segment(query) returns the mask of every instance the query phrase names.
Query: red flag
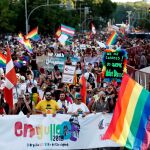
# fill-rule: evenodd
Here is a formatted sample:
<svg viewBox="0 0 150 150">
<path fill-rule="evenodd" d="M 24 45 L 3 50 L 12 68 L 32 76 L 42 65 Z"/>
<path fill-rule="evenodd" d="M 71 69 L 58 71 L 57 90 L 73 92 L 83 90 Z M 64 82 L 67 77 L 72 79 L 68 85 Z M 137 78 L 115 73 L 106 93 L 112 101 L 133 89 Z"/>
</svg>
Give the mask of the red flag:
<svg viewBox="0 0 150 150">
<path fill-rule="evenodd" d="M 11 49 L 7 48 L 7 53 L 6 64 L 6 68 L 5 81 L 4 96 L 4 97 L 6 101 L 9 105 L 10 108 L 14 107 L 13 106 L 13 87 L 16 85 L 17 81 L 16 73 L 15 71 L 13 62 L 11 56 L 10 50 Z"/>
<path fill-rule="evenodd" d="M 82 102 L 86 104 L 86 93 L 87 95 L 86 90 L 86 80 L 83 74 L 80 79 L 80 86 L 81 84 L 80 94 L 82 98 Z"/>
</svg>

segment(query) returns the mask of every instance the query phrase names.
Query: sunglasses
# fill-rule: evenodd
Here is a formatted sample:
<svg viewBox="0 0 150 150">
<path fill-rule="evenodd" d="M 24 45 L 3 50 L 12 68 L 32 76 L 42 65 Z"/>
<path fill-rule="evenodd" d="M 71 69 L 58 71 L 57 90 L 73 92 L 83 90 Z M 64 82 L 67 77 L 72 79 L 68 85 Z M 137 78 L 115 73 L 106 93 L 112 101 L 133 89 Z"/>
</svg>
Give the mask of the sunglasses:
<svg viewBox="0 0 150 150">
<path fill-rule="evenodd" d="M 79 100 L 83 100 L 81 99 L 76 99 Z"/>
<path fill-rule="evenodd" d="M 51 94 L 45 94 L 45 96 L 51 96 Z"/>
<path fill-rule="evenodd" d="M 27 96 L 31 96 L 28 94 L 24 95 Z"/>
</svg>

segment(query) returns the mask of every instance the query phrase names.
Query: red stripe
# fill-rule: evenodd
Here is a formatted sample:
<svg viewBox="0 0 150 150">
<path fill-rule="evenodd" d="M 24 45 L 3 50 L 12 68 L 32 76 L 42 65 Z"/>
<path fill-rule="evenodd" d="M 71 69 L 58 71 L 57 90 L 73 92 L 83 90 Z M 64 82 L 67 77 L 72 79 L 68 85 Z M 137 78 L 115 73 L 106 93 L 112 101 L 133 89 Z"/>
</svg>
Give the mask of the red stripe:
<svg viewBox="0 0 150 150">
<path fill-rule="evenodd" d="M 121 99 L 123 97 L 125 89 L 126 89 L 128 81 L 129 81 L 129 78 L 127 74 L 124 74 L 123 78 L 119 92 L 119 94 L 115 109 L 115 112 L 113 116 L 110 124 L 105 134 L 102 139 L 110 139 L 116 128 L 117 122 L 117 121 L 119 118 L 121 111 L 120 107 L 122 102 Z"/>
<path fill-rule="evenodd" d="M 16 85 L 17 81 L 15 69 L 14 68 L 10 70 L 5 76 L 13 85 Z M 8 65 L 5 67 L 10 67 Z"/>
<path fill-rule="evenodd" d="M 10 108 L 13 108 L 13 89 L 10 89 L 10 90 L 5 87 L 4 90 L 4 95 L 5 99 L 8 104 Z"/>
<path fill-rule="evenodd" d="M 82 98 L 82 102 L 86 104 L 86 80 L 83 74 L 80 81 L 81 87 L 80 94 Z"/>
</svg>

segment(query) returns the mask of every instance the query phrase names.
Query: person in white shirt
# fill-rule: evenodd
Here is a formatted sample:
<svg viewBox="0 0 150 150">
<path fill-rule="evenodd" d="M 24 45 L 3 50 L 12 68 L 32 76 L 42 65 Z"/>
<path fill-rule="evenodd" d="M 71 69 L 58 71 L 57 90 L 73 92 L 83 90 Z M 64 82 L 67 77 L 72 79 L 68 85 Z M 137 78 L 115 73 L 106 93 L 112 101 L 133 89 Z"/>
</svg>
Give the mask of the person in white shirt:
<svg viewBox="0 0 150 150">
<path fill-rule="evenodd" d="M 65 114 L 66 113 L 67 113 L 68 108 L 71 103 L 70 102 L 66 100 L 66 96 L 64 92 L 61 92 L 60 95 L 59 100 L 57 102 L 60 109 L 59 113 Z"/>
<path fill-rule="evenodd" d="M 71 115 L 77 116 L 81 114 L 82 116 L 83 117 L 84 117 L 91 112 L 89 110 L 88 108 L 82 101 L 81 95 L 79 94 L 77 94 L 75 99 L 74 103 L 69 106 L 68 110 L 68 114 L 73 114 Z"/>
<path fill-rule="evenodd" d="M 34 87 L 37 87 L 37 82 L 34 78 L 33 80 L 33 76 L 31 74 L 27 74 L 27 79 L 26 83 L 28 91 L 31 93 L 31 89 Z"/>
</svg>

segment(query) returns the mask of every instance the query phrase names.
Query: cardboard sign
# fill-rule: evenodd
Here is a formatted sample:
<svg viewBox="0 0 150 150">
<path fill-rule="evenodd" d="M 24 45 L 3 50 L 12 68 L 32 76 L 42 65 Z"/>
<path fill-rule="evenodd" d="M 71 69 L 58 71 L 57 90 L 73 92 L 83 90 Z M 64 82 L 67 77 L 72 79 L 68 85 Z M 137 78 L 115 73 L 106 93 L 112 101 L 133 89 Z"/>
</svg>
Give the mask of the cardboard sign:
<svg viewBox="0 0 150 150">
<path fill-rule="evenodd" d="M 76 68 L 76 66 L 66 65 L 64 67 L 64 74 L 67 74 L 74 75 Z"/>
<path fill-rule="evenodd" d="M 74 75 L 64 74 L 62 76 L 62 82 L 64 83 L 73 84 L 74 80 Z"/>
</svg>

